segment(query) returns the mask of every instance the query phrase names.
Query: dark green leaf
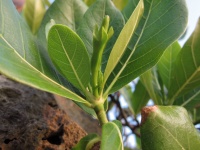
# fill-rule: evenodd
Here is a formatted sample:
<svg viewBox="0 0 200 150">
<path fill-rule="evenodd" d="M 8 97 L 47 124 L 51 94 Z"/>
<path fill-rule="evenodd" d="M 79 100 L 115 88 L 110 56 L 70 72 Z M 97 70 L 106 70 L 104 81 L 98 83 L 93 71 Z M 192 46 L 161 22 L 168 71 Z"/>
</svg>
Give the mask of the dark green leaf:
<svg viewBox="0 0 200 150">
<path fill-rule="evenodd" d="M 86 89 L 90 80 L 90 62 L 88 54 L 83 42 L 82 41 L 75 32 L 74 32 L 66 26 L 62 25 L 54 25 L 50 30 L 48 36 L 48 51 L 50 55 L 51 59 L 56 67 L 61 73 L 64 77 L 65 77 L 76 87 L 84 92 Z"/>
<path fill-rule="evenodd" d="M 173 105 L 178 105 L 184 107 L 188 110 L 193 110 L 195 107 L 200 106 L 200 88 L 195 88 L 197 89 L 194 89 L 186 94 L 182 96 L 181 96 L 174 101 Z"/>
<path fill-rule="evenodd" d="M 179 38 L 184 31 L 187 24 L 187 10 L 186 5 L 184 0 L 170 0 L 160 1 L 148 0 L 144 0 L 144 13 L 136 31 L 135 32 L 128 47 L 123 56 L 111 75 L 109 77 L 107 83 L 106 82 L 107 87 L 114 82 L 114 86 L 112 88 L 109 93 L 116 91 L 152 67 L 156 64 L 166 48 Z M 115 80 L 116 75 L 118 78 L 116 83 Z"/>
<path fill-rule="evenodd" d="M 124 20 L 122 15 L 119 10 L 116 9 L 111 1 L 112 0 L 96 0 L 96 2 L 88 9 L 80 23 L 81 24 L 79 29 L 78 32 L 79 36 L 81 37 L 85 44 L 87 49 L 90 56 L 91 58 L 93 51 L 93 30 L 95 25 L 98 25 L 100 28 L 102 21 L 106 14 L 107 15 L 110 17 L 110 26 L 112 26 L 114 30 L 114 34 L 108 43 L 108 44 L 103 54 L 102 63 L 102 71 L 104 71 L 110 52 L 121 30 L 124 25 Z"/>
<path fill-rule="evenodd" d="M 200 61 L 199 57 L 200 53 L 200 19 L 195 30 L 189 39 L 183 47 L 178 55 L 174 65 L 174 69 L 172 74 L 173 78 L 171 81 L 171 86 L 169 92 L 169 103 L 172 104 L 177 97 L 185 94 L 191 90 L 195 88 L 200 86 Z"/>
<path fill-rule="evenodd" d="M 105 124 L 104 124 L 102 128 L 102 137 L 100 150 L 123 150 L 123 142 L 120 130 L 118 126 L 114 123 L 113 122 L 109 122 Z"/>
<path fill-rule="evenodd" d="M 177 56 L 181 49 L 180 44 L 179 46 L 178 42 L 176 42 L 174 43 L 168 47 L 157 64 L 158 70 L 158 71 L 160 74 L 161 78 L 163 82 L 167 88 L 168 89 L 169 89 L 171 80 L 172 80 L 172 72 L 174 64 L 175 61 Z"/>
<path fill-rule="evenodd" d="M 183 107 L 173 106 L 154 106 L 152 107 L 143 109 L 142 116 L 141 136 L 142 144 L 142 149 L 145 150 L 194 150 L 198 150 L 200 146 L 200 136 L 196 129 L 195 129 L 187 112 Z"/>
</svg>

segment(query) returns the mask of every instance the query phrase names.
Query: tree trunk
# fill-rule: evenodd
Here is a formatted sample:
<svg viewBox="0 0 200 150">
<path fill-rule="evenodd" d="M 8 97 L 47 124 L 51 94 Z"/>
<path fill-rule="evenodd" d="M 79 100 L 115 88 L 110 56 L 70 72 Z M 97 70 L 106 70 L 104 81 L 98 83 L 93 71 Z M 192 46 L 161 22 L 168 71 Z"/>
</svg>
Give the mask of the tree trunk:
<svg viewBox="0 0 200 150">
<path fill-rule="evenodd" d="M 51 94 L 37 90 L 13 81 L 9 80 L 0 74 L 0 139 L 0 150 L 43 150 L 47 149 L 56 150 L 70 150 L 82 137 L 86 135 L 86 132 L 75 123 L 67 116 L 65 112 L 60 110 L 57 105 L 54 98 Z"/>
</svg>

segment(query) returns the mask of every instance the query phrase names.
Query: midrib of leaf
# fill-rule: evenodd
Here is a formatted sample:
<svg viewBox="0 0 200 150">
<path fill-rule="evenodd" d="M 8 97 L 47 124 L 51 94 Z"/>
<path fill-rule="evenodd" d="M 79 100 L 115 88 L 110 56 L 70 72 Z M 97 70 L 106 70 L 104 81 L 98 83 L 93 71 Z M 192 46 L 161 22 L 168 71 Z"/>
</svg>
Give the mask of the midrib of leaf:
<svg viewBox="0 0 200 150">
<path fill-rule="evenodd" d="M 125 51 L 132 36 L 133 33 L 134 35 L 134 32 L 137 26 L 141 16 L 141 13 L 143 16 L 143 11 L 142 11 L 144 8 L 143 0 L 140 0 L 137 7 L 136 8 L 130 18 L 125 25 L 122 30 L 114 45 L 108 60 L 108 63 L 107 63 L 104 75 L 104 82 L 103 84 L 104 86 L 109 76 L 112 72 L 113 70 L 119 62 L 123 55 Z M 117 44 L 122 41 L 122 38 L 126 41 L 119 45 Z M 130 28 L 130 24 L 134 24 L 131 29 Z M 115 51 L 118 50 L 119 50 L 120 48 L 120 52 Z M 123 38 L 124 36 L 124 35 L 126 36 L 125 39 Z M 128 38 L 126 32 L 128 32 Z M 113 63 L 113 61 L 115 57 L 115 61 Z M 133 20 L 130 19 L 134 18 L 133 19 Z M 121 37 L 122 35 L 123 37 Z M 135 12 L 136 11 L 138 12 Z M 134 21 L 136 22 L 133 22 Z"/>
<path fill-rule="evenodd" d="M 53 80 L 42 73 L 34 67 L 29 63 L 20 55 L 16 52 L 16 51 L 6 39 L 0 34 L 0 38 L 2 38 L 5 43 L 13 50 L 15 54 L 29 66 L 36 72 L 37 72 L 43 77 L 47 80 L 53 83 L 58 86 L 62 89 L 63 89 L 68 92 L 72 94 L 77 98 L 76 101 L 81 101 L 79 102 L 84 103 L 89 106 L 90 106 L 90 103 L 89 103 L 84 99 L 79 96 L 73 92 L 67 89 L 63 86 L 59 84 Z"/>
<path fill-rule="evenodd" d="M 82 80 L 80 80 L 75 68 L 74 67 L 72 62 L 71 61 L 70 57 L 69 57 L 67 52 L 64 46 L 58 31 L 59 30 L 55 29 L 59 38 L 61 44 L 66 56 L 67 56 L 68 61 L 69 59 L 70 66 L 71 66 L 76 78 L 78 82 L 81 87 L 81 89 L 82 89 L 85 94 L 86 92 L 86 90 L 81 81 Z M 77 44 L 76 45 L 77 47 Z"/>
<path fill-rule="evenodd" d="M 200 72 L 200 68 L 197 68 L 196 70 L 185 82 L 177 91 L 172 97 L 171 99 L 170 97 L 169 104 L 172 104 L 177 96 L 181 93 L 184 88 L 190 83 L 191 80 L 192 82 L 193 77 Z"/>
<path fill-rule="evenodd" d="M 126 66 L 129 62 L 129 61 L 131 58 L 136 49 L 141 38 L 145 29 L 145 27 L 149 18 L 150 12 L 151 12 L 152 4 L 151 2 L 149 9 L 149 11 L 144 24 L 140 35 L 139 36 L 137 41 L 133 49 L 132 50 L 131 54 L 129 56 L 125 62 L 123 66 L 119 71 L 117 75 L 116 75 L 114 79 L 108 87 L 104 94 L 104 96 L 108 95 L 109 91 L 110 91 L 117 80 L 118 78 L 121 74 Z M 142 17 L 144 17 L 143 14 Z M 120 62 L 121 64 L 121 61 Z"/>
</svg>

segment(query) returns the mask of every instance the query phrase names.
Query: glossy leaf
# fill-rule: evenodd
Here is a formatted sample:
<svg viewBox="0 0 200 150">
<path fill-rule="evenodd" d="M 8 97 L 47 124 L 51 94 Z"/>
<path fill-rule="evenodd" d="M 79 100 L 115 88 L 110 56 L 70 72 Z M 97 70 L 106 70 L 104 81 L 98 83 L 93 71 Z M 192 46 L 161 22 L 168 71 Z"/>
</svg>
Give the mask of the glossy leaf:
<svg viewBox="0 0 200 150">
<path fill-rule="evenodd" d="M 142 83 L 148 92 L 148 93 L 150 97 L 154 102 L 156 104 L 161 104 L 159 105 L 163 104 L 163 102 L 161 96 L 161 91 L 160 93 L 161 88 L 159 84 L 155 73 L 156 73 L 155 70 L 155 68 L 154 68 L 150 70 L 149 70 L 140 76 L 140 79 Z"/>
<path fill-rule="evenodd" d="M 85 148 L 89 145 L 87 144 L 90 144 L 90 142 L 96 142 L 94 141 L 98 142 L 100 139 L 98 135 L 96 134 L 90 134 L 86 136 L 81 139 L 76 146 L 73 147 L 72 150 L 88 150 Z"/>
<path fill-rule="evenodd" d="M 35 34 L 38 30 L 40 26 L 42 20 L 46 11 L 45 4 L 43 1 L 44 0 L 26 0 L 23 8 L 23 14 L 33 34 Z"/>
<path fill-rule="evenodd" d="M 100 150 L 123 150 L 123 142 L 120 129 L 118 128 L 118 124 L 117 126 L 114 122 L 109 122 L 105 124 L 104 124 L 102 128 L 102 137 Z"/>
<path fill-rule="evenodd" d="M 84 44 L 77 34 L 70 29 L 66 26 L 62 25 L 54 25 L 50 30 L 48 36 L 48 51 L 53 62 L 56 67 L 61 73 L 61 74 L 69 80 L 74 86 L 83 91 L 86 90 L 87 87 L 90 80 L 90 62 L 88 54 Z"/>
<path fill-rule="evenodd" d="M 144 7 L 143 0 L 141 0 L 138 4 L 138 5 L 132 14 L 130 18 L 125 25 L 122 30 L 113 47 L 108 60 L 105 71 L 104 76 L 104 83 L 106 82 L 111 73 L 118 63 L 120 63 L 120 60 L 124 53 L 131 38 L 134 32 L 137 27 L 142 15 L 143 15 Z M 112 83 L 111 85 L 108 87 L 112 87 Z M 115 78 L 117 79 L 117 75 Z M 108 89 L 109 91 L 109 88 Z"/>
<path fill-rule="evenodd" d="M 187 12 L 186 5 L 184 0 L 166 0 L 164 1 L 144 0 L 144 13 L 136 31 L 135 32 L 128 47 L 120 61 L 112 73 L 109 77 L 106 83 L 107 87 L 114 82 L 113 86 L 109 93 L 116 91 L 152 67 L 156 64 L 166 48 L 179 38 L 184 31 L 187 24 Z M 117 83 L 116 81 L 117 76 Z"/>
<path fill-rule="evenodd" d="M 181 49 L 180 44 L 179 46 L 178 42 L 176 42 L 174 43 L 168 47 L 157 64 L 158 70 L 158 71 L 160 74 L 161 78 L 167 89 L 169 89 L 171 83 L 170 83 L 173 77 L 172 76 L 172 72 L 174 64 L 175 61 L 177 56 Z"/>
<path fill-rule="evenodd" d="M 106 48 L 103 54 L 102 63 L 102 71 L 104 71 L 110 52 L 121 30 L 124 25 L 124 20 L 122 15 L 118 9 L 114 7 L 114 6 L 111 0 L 96 0 L 96 2 L 90 7 L 89 8 L 85 14 L 81 22 L 80 23 L 80 28 L 78 29 L 78 33 L 81 38 L 84 42 L 88 51 L 90 57 L 92 56 L 93 50 L 93 34 L 94 26 L 97 25 L 100 27 L 103 19 L 107 14 L 110 18 L 110 26 L 112 26 L 114 30 L 114 34 L 108 43 Z"/>
<path fill-rule="evenodd" d="M 84 103 L 89 104 L 84 98 L 75 93 L 75 91 L 78 93 L 76 89 L 59 75 L 49 61 L 46 56 L 41 49 L 38 49 L 38 44 L 30 31 L 28 27 L 21 17 L 15 9 L 11 0 L 7 0 L 5 1 L 0 1 L 0 13 L 2 14 L 0 17 L 0 22 L 2 23 L 0 27 L 0 72 L 6 75 L 11 78 L 23 83 L 39 89 L 58 94 L 67 98 L 73 99 L 73 100 Z"/>
<path fill-rule="evenodd" d="M 200 86 L 200 61 L 199 57 L 200 53 L 200 41 L 199 43 L 200 37 L 200 19 L 195 30 L 189 39 L 183 47 L 177 57 L 174 68 L 173 73 L 173 78 L 171 81 L 171 86 L 169 92 L 169 103 L 172 104 L 177 97 L 185 94 L 191 90 L 195 88 Z"/>
<path fill-rule="evenodd" d="M 200 136 L 196 129 L 195 129 L 187 112 L 183 107 L 173 106 L 154 106 L 149 108 L 143 109 L 142 120 L 141 132 L 142 148 L 144 150 L 161 150 L 159 149 L 166 150 L 195 150 L 199 149 L 200 145 Z"/>
<path fill-rule="evenodd" d="M 146 105 L 150 98 L 148 93 L 146 89 L 143 85 L 140 80 L 139 80 L 137 84 L 135 85 L 135 89 L 132 93 L 131 87 L 128 85 L 124 87 L 121 90 L 120 88 L 120 92 L 123 96 L 128 104 L 128 105 L 134 116 L 136 116 L 139 112 L 140 114 L 141 109 Z"/>
</svg>

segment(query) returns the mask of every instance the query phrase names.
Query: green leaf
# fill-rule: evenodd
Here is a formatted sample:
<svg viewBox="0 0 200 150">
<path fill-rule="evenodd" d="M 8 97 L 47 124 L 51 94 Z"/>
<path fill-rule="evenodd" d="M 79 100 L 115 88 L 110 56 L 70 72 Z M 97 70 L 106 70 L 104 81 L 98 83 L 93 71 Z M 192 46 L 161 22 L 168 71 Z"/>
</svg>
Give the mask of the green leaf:
<svg viewBox="0 0 200 150">
<path fill-rule="evenodd" d="M 123 9 L 126 5 L 128 1 L 129 0 L 112 0 L 115 5 L 119 10 L 123 10 Z"/>
<path fill-rule="evenodd" d="M 157 77 L 155 73 L 156 73 L 155 70 L 156 72 L 155 68 L 152 69 L 147 71 L 143 74 L 140 77 L 140 79 L 142 83 L 148 92 L 148 93 L 150 97 L 154 102 L 156 104 L 163 104 L 163 102 L 161 98 L 161 88 L 158 82 L 158 81 Z"/>
<path fill-rule="evenodd" d="M 161 78 L 167 89 L 171 88 L 170 87 L 171 82 L 172 78 L 172 72 L 176 58 L 181 49 L 180 44 L 179 46 L 178 42 L 176 42 L 174 43 L 168 47 L 157 64 L 158 70 L 158 71 L 160 74 Z"/>
<path fill-rule="evenodd" d="M 113 47 L 108 60 L 104 74 L 104 85 L 111 73 L 118 63 L 120 63 L 120 60 L 124 53 L 131 38 L 137 27 L 143 13 L 144 9 L 144 7 L 143 0 L 141 0 L 138 4 L 138 5 L 132 14 L 130 18 L 123 28 Z M 112 83 L 111 85 L 108 87 L 112 87 Z M 113 80 L 113 84 L 115 81 L 116 80 Z M 117 77 L 116 75 L 116 79 L 117 81 Z M 109 91 L 109 88 L 108 89 Z"/>
<path fill-rule="evenodd" d="M 179 38 L 184 31 L 187 24 L 187 10 L 186 6 L 185 1 L 181 0 L 170 0 L 160 1 L 148 0 L 144 0 L 144 13 L 140 22 L 129 44 L 127 49 L 112 73 L 109 77 L 106 84 L 107 87 L 114 83 L 112 88 L 109 93 L 116 91 L 152 67 L 156 64 L 166 48 Z M 117 76 L 117 83 L 116 81 Z"/>
<path fill-rule="evenodd" d="M 82 41 L 77 34 L 70 29 L 66 26 L 62 25 L 54 25 L 50 30 L 48 36 L 48 51 L 52 60 L 56 67 L 61 73 L 64 77 L 65 77 L 76 87 L 84 92 L 86 89 L 90 80 L 90 62 L 88 54 L 83 42 Z"/>
<path fill-rule="evenodd" d="M 122 135 L 123 127 L 121 121 L 117 120 L 113 120 L 112 122 L 116 124 L 118 127 Z"/>
<path fill-rule="evenodd" d="M 118 125 L 117 125 L 113 122 L 109 122 L 105 124 L 104 124 L 102 128 L 102 137 L 100 150 L 123 150 L 123 142 L 120 129 L 119 129 Z"/>
<path fill-rule="evenodd" d="M 33 34 L 37 33 L 38 29 L 39 28 L 44 15 L 46 11 L 45 4 L 43 1 L 44 0 L 26 0 L 23 8 L 23 14 Z"/>
<path fill-rule="evenodd" d="M 196 107 L 200 105 L 200 89 L 199 87 L 195 89 L 194 89 L 186 94 L 182 96 L 181 96 L 174 101 L 173 105 L 178 105 L 184 107 L 188 110 L 192 110 Z"/>
<path fill-rule="evenodd" d="M 135 89 L 132 93 L 131 87 L 128 85 L 127 85 L 121 89 L 120 88 L 120 92 L 123 96 L 128 104 L 128 105 L 134 116 L 136 116 L 139 112 L 140 114 L 141 109 L 146 105 L 150 98 L 148 93 L 146 89 L 143 85 L 140 80 L 139 80 L 137 84 L 135 85 Z"/>
<path fill-rule="evenodd" d="M 177 97 L 187 93 L 188 92 L 193 89 L 200 86 L 200 61 L 199 57 L 200 53 L 200 41 L 199 43 L 200 37 L 200 19 L 195 30 L 189 39 L 183 47 L 178 55 L 174 65 L 173 76 L 172 74 L 173 78 L 171 81 L 171 86 L 169 92 L 169 103 L 172 104 Z"/>
<path fill-rule="evenodd" d="M 90 147 L 90 143 L 92 146 L 92 144 L 96 144 L 94 143 L 100 141 L 100 139 L 98 135 L 96 134 L 90 134 L 86 136 L 81 139 L 76 146 L 73 147 L 72 150 L 89 150 L 85 148 L 89 145 Z"/>
<path fill-rule="evenodd" d="M 4 1 L 0 1 L 0 15 L 1 13 L 0 20 L 1 24 L 0 29 L 0 72 L 6 75 L 11 78 L 23 83 L 39 89 L 58 94 L 67 98 L 90 105 L 85 99 L 80 96 L 81 94 L 68 82 L 64 78 L 58 74 L 47 57 L 47 54 L 42 51 L 42 49 L 38 49 L 38 44 L 28 27 L 16 10 L 11 0 Z M 76 92 L 80 94 L 76 94 Z"/>
<path fill-rule="evenodd" d="M 139 3 L 140 0 L 128 0 L 128 2 L 124 9 L 123 8 L 122 13 L 125 19 L 126 22 L 130 17 L 132 13 L 135 9 L 136 8 L 138 3 Z"/>
<path fill-rule="evenodd" d="M 47 47 L 47 40 L 45 34 L 45 28 L 47 24 L 52 19 L 54 20 L 56 24 L 62 24 L 67 26 L 73 30 L 76 31 L 80 24 L 79 23 L 87 9 L 87 6 L 81 1 L 83 0 L 55 0 L 51 6 L 49 8 L 45 14 L 45 15 L 41 24 L 41 26 L 38 33 L 38 37 L 41 45 L 45 48 Z"/>
<path fill-rule="evenodd" d="M 147 108 L 143 109 L 142 114 L 141 138 L 142 142 L 142 149 L 145 150 L 161 150 L 159 149 L 166 150 L 195 150 L 199 149 L 200 145 L 200 136 L 196 129 L 195 129 L 187 112 L 183 107 L 173 106 L 154 106 Z"/>
<path fill-rule="evenodd" d="M 80 22 L 84 14 L 87 9 L 87 7 L 83 2 L 82 0 L 56 0 L 49 8 L 47 11 L 41 24 L 41 26 L 38 33 L 38 42 L 37 40 L 38 46 L 41 50 L 45 56 L 45 59 L 49 59 L 48 65 L 51 62 L 48 55 L 47 57 L 46 54 L 48 54 L 47 47 L 47 41 L 46 37 L 45 28 L 47 24 L 52 18 L 57 24 L 61 24 L 66 25 L 75 31 L 79 28 Z M 78 105 L 84 110 L 93 116 L 97 116 L 96 115 L 93 109 L 90 109 L 81 104 L 76 102 L 77 106 Z M 60 73 L 55 73 L 58 74 Z"/>
<path fill-rule="evenodd" d="M 96 0 L 83 0 L 88 6 L 92 5 Z"/>
<path fill-rule="evenodd" d="M 81 24 L 79 30 L 78 28 L 78 33 L 81 38 L 85 44 L 88 51 L 90 57 L 92 56 L 93 52 L 93 34 L 94 26 L 97 25 L 98 25 L 99 28 L 106 14 L 107 15 L 110 17 L 110 26 L 112 26 L 114 30 L 114 34 L 110 40 L 109 41 L 105 50 L 104 51 L 102 61 L 102 72 L 104 72 L 107 61 L 111 50 L 121 30 L 124 25 L 124 20 L 122 15 L 120 11 L 114 7 L 114 6 L 111 0 L 96 0 L 96 2 L 90 7 L 89 8 L 85 14 L 81 22 L 79 23 Z"/>
</svg>

